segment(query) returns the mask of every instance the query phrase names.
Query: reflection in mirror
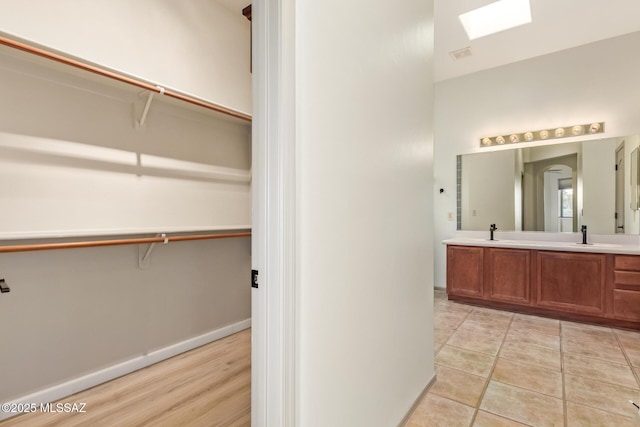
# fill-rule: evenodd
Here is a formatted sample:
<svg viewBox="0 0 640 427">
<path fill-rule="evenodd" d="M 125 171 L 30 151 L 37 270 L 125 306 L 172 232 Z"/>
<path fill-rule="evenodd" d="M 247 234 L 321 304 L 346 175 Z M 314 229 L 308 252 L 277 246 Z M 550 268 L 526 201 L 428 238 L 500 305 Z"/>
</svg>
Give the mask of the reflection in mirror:
<svg viewBox="0 0 640 427">
<path fill-rule="evenodd" d="M 538 147 L 530 149 L 525 149 L 522 165 L 522 187 L 521 196 L 523 200 L 523 227 L 525 231 L 573 232 L 578 230 L 577 217 L 572 214 L 577 211 L 578 190 L 575 197 L 573 197 L 573 189 L 578 187 L 578 162 L 577 153 L 556 157 L 545 158 L 545 152 L 552 154 L 547 150 L 538 150 L 545 147 Z M 562 190 L 560 187 L 561 179 L 566 189 L 571 189 L 571 206 L 563 211 L 559 199 Z M 562 215 L 568 215 L 571 211 L 571 215 L 563 218 Z"/>
<path fill-rule="evenodd" d="M 581 225 L 588 225 L 590 232 L 600 234 L 629 233 L 640 234 L 640 218 L 637 204 L 632 203 L 632 193 L 637 191 L 638 176 L 632 180 L 632 152 L 637 156 L 640 136 L 631 136 L 477 153 L 458 156 L 458 230 L 488 230 L 489 224 L 495 223 L 500 231 L 514 230 L 558 232 L 577 232 Z M 636 166 L 633 173 L 638 174 Z"/>
</svg>

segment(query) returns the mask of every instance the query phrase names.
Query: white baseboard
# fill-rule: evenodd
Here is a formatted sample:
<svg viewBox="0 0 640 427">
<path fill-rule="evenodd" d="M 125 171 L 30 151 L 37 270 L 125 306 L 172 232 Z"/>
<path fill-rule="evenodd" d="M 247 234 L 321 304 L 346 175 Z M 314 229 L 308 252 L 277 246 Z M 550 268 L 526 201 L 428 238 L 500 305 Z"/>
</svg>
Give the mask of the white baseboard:
<svg viewBox="0 0 640 427">
<path fill-rule="evenodd" d="M 127 374 L 198 347 L 220 339 L 251 327 L 251 318 L 244 320 L 169 346 L 106 368 L 33 393 L 8 402 L 0 402 L 12 404 L 25 403 L 36 403 L 39 408 L 40 403 L 46 403 L 55 401 Z M 15 413 L 7 413 L 0 411 L 0 421 L 19 414 Z"/>
</svg>

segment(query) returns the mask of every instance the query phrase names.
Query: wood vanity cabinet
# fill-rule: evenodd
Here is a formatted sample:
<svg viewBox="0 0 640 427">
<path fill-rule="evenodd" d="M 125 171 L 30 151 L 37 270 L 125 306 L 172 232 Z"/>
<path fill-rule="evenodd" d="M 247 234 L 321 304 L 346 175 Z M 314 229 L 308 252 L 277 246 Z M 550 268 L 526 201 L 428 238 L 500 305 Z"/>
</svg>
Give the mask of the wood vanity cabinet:
<svg viewBox="0 0 640 427">
<path fill-rule="evenodd" d="M 577 252 L 566 252 L 512 248 L 482 247 L 447 245 L 447 292 L 449 299 L 481 305 L 573 320 L 584 321 L 640 329 L 640 255 L 625 255 Z"/>
</svg>

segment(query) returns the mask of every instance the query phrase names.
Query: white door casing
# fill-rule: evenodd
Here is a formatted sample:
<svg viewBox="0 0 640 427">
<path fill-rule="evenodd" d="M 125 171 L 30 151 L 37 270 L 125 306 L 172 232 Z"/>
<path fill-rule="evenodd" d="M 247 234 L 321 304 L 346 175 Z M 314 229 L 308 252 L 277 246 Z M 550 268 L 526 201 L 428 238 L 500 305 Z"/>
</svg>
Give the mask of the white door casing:
<svg viewBox="0 0 640 427">
<path fill-rule="evenodd" d="M 286 427 L 295 425 L 296 319 L 296 232 L 295 107 L 294 39 L 294 0 L 262 0 L 252 4 L 253 82 L 252 165 L 252 268 L 259 271 L 258 288 L 252 288 L 252 427 Z"/>
</svg>

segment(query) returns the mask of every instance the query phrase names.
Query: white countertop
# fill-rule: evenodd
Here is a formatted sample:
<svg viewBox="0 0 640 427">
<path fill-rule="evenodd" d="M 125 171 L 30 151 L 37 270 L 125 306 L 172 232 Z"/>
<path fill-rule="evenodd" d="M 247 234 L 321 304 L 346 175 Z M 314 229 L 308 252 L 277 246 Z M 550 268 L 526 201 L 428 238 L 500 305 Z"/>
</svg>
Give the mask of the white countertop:
<svg viewBox="0 0 640 427">
<path fill-rule="evenodd" d="M 580 244 L 582 240 L 582 233 L 553 233 L 531 232 L 495 232 L 493 241 L 489 240 L 489 231 L 459 231 L 454 238 L 444 240 L 442 244 L 451 245 L 495 247 L 502 248 L 515 248 L 539 250 L 597 253 L 607 253 L 640 255 L 640 235 L 588 235 L 588 245 Z"/>
</svg>

